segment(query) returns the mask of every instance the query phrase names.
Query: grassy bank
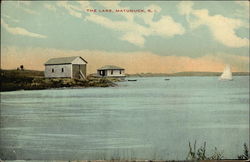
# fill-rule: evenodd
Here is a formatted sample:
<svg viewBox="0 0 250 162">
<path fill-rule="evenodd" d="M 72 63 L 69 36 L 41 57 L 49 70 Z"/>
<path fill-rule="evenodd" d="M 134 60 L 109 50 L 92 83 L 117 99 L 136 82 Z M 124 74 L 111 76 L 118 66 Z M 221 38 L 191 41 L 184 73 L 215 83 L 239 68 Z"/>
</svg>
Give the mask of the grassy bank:
<svg viewBox="0 0 250 162">
<path fill-rule="evenodd" d="M 1 81 L 0 90 L 3 91 L 27 90 L 33 90 L 46 89 L 55 88 L 70 87 L 74 88 L 75 87 L 81 88 L 88 87 L 105 87 L 116 86 L 115 81 L 119 81 L 119 79 L 112 79 L 102 78 L 90 77 L 90 76 L 85 80 L 80 79 L 62 78 L 44 78 L 44 75 L 42 71 L 24 70 L 2 70 L 0 71 L 1 77 Z"/>
</svg>

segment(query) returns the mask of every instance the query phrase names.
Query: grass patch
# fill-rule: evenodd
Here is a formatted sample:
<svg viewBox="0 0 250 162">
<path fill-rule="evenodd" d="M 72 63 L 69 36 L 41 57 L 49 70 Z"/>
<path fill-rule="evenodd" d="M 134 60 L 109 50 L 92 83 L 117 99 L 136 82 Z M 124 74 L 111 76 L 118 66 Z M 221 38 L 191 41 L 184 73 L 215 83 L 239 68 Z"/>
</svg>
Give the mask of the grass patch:
<svg viewBox="0 0 250 162">
<path fill-rule="evenodd" d="M 44 78 L 44 76 L 43 72 L 39 71 L 25 70 L 1 70 L 0 72 L 1 78 L 0 91 L 4 91 L 25 90 L 33 90 L 48 89 L 52 88 L 73 87 L 77 87 L 81 88 L 88 87 L 105 87 L 116 86 L 116 84 L 112 81 L 108 79 L 104 78 L 99 78 L 89 77 L 88 76 L 86 80 L 81 79 L 61 78 Z"/>
</svg>

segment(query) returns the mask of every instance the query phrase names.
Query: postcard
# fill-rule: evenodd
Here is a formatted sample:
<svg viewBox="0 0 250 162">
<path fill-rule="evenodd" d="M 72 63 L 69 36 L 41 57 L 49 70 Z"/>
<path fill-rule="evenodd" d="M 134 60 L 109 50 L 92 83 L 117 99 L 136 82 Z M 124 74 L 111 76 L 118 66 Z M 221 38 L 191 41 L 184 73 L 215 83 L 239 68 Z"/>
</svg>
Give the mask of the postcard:
<svg viewBox="0 0 250 162">
<path fill-rule="evenodd" d="M 63 160 L 146 161 L 223 160 L 249 160 L 249 31 L 249 1 L 234 1 L 1 1 L 1 56 L 0 151 L 0 160 Z"/>
</svg>

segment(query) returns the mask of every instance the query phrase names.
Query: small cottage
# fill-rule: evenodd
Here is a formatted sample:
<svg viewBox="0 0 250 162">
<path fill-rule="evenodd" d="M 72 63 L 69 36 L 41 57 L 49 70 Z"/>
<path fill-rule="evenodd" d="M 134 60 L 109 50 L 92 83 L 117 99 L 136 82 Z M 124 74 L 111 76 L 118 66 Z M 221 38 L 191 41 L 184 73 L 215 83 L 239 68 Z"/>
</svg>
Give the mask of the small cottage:
<svg viewBox="0 0 250 162">
<path fill-rule="evenodd" d="M 86 69 L 87 61 L 82 58 L 83 57 L 77 56 L 73 56 L 75 57 L 69 57 L 53 58 L 48 60 L 45 64 L 45 78 L 70 78 L 85 79 L 86 77 Z"/>
<path fill-rule="evenodd" d="M 117 66 L 111 65 L 107 65 L 102 67 L 98 69 L 97 70 L 97 74 L 103 77 L 125 77 L 125 69 Z"/>
</svg>

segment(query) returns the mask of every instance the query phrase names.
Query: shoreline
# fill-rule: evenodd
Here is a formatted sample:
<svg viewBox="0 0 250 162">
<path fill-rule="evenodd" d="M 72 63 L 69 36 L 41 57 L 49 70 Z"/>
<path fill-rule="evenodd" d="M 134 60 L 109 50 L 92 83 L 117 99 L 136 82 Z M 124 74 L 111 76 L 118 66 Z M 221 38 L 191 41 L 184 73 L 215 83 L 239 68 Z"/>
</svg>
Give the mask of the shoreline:
<svg viewBox="0 0 250 162">
<path fill-rule="evenodd" d="M 125 75 L 128 77 L 200 77 L 198 76 L 203 77 L 201 76 L 208 77 L 217 77 L 215 76 L 219 77 L 222 73 L 223 72 L 180 72 L 176 73 L 169 74 L 165 73 L 146 73 L 130 74 Z M 235 76 L 250 76 L 250 72 L 233 72 L 232 75 Z"/>
<path fill-rule="evenodd" d="M 0 92 L 20 91 L 33 90 L 47 90 L 51 89 L 52 90 L 75 89 L 96 88 L 114 87 L 118 85 L 116 83 L 105 78 L 97 79 L 84 80 L 72 79 L 61 79 L 63 78 L 57 79 L 47 79 L 43 78 L 38 81 L 36 80 L 38 79 L 34 79 L 30 82 L 29 83 L 25 82 L 17 82 L 19 83 L 11 82 L 1 82 Z"/>
<path fill-rule="evenodd" d="M 90 75 L 85 80 L 81 79 L 63 78 L 44 78 L 44 75 L 43 71 L 27 70 L 4 70 L 0 70 L 1 77 L 0 92 L 14 91 L 21 90 L 34 90 L 57 89 L 63 89 L 67 88 L 76 89 L 82 89 L 92 87 L 113 87 L 118 85 L 115 82 L 123 81 L 119 78 L 101 78 Z M 135 78 L 146 77 L 219 77 L 221 73 L 215 72 L 181 72 L 172 74 L 154 73 L 150 73 L 128 74 L 125 77 L 130 78 L 137 77 Z M 233 75 L 236 76 L 249 76 L 250 72 L 234 72 Z"/>
<path fill-rule="evenodd" d="M 63 78 L 45 78 L 43 77 L 43 73 L 39 71 L 34 71 L 26 70 L 22 71 L 12 70 L 1 70 L 1 79 L 0 92 L 14 91 L 21 90 L 36 90 L 55 89 L 76 88 L 80 89 L 78 88 L 99 87 L 114 87 L 118 85 L 114 83 L 122 80 L 118 78 L 100 78 L 89 76 L 85 80 L 81 79 Z"/>
</svg>

